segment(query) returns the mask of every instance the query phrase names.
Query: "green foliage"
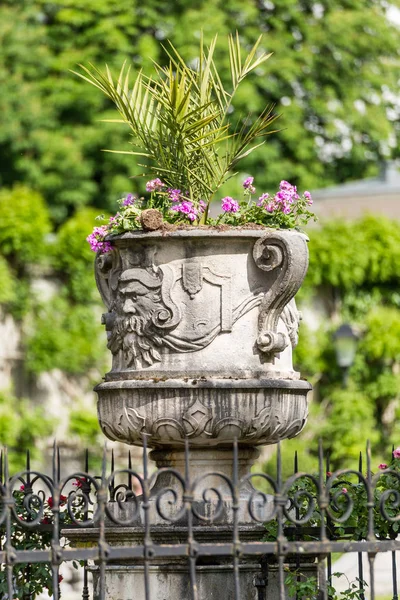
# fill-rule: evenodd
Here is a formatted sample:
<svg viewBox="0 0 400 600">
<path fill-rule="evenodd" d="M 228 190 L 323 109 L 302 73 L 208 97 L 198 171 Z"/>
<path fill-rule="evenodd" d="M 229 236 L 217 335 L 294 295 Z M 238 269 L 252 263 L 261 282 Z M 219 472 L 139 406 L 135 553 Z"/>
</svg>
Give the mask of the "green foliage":
<svg viewBox="0 0 400 600">
<path fill-rule="evenodd" d="M 329 333 L 322 327 L 315 331 L 310 330 L 305 323 L 301 323 L 299 333 L 299 340 L 294 352 L 293 359 L 296 366 L 301 369 L 302 376 L 307 379 L 313 384 L 317 383 L 325 371 L 327 371 L 332 359 L 331 344 Z"/>
<path fill-rule="evenodd" d="M 81 448 L 88 449 L 88 454 L 89 468 L 94 470 L 100 473 L 102 466 L 102 462 L 104 442 L 104 436 L 100 428 L 97 416 L 95 409 L 90 410 L 82 406 L 79 406 L 71 411 L 70 416 L 69 429 L 70 435 L 74 437 Z"/>
<path fill-rule="evenodd" d="M 400 310 L 394 307 L 378 306 L 372 309 L 368 314 L 365 322 L 366 332 L 360 344 L 360 351 L 364 351 L 367 360 L 387 362 L 391 363 L 400 362 Z"/>
<path fill-rule="evenodd" d="M 94 256 L 85 240 L 93 227 L 97 213 L 95 209 L 86 208 L 80 210 L 59 229 L 53 249 L 53 264 L 59 276 L 67 287 L 68 294 L 73 301 L 86 304 L 99 301 L 93 272 Z"/>
<path fill-rule="evenodd" d="M 82 407 L 77 408 L 70 413 L 70 418 L 69 429 L 71 434 L 79 439 L 80 444 L 84 447 L 90 448 L 93 450 L 96 446 L 99 448 L 104 440 L 99 424 L 96 412 L 88 410 Z"/>
<path fill-rule="evenodd" d="M 129 131 L 111 126 L 97 127 L 98 118 L 110 118 L 110 103 L 67 72 L 79 63 L 109 64 L 111 71 L 127 60 L 134 70 L 151 68 L 152 60 L 164 66 L 168 60 L 157 40 L 169 38 L 190 62 L 198 57 L 198 39 L 202 28 L 207 46 L 218 30 L 221 39 L 238 28 L 243 47 L 251 47 L 262 31 L 266 33 L 261 51 L 273 52 L 273 59 L 260 66 L 254 79 L 246 81 L 236 99 L 234 118 L 238 114 L 259 114 L 266 104 L 275 104 L 282 115 L 279 121 L 280 133 L 246 159 L 243 169 L 259 177 L 261 188 L 268 189 L 284 177 L 304 189 L 367 176 L 376 171 L 378 160 L 398 151 L 398 137 L 396 99 L 398 64 L 398 27 L 387 19 L 387 3 L 383 0 L 312 0 L 283 0 L 267 3 L 209 0 L 168 2 L 129 0 L 111 1 L 99 0 L 89 7 L 83 0 L 22 1 L 4 0 L 0 7 L 0 66 L 2 125 L 0 136 L 0 185 L 10 186 L 16 181 L 22 181 L 44 194 L 56 222 L 63 222 L 77 207 L 90 204 L 102 209 L 109 207 L 125 191 L 139 191 L 135 180 L 128 179 L 142 171 L 131 166 L 130 157 L 100 152 L 105 148 L 122 149 L 129 139 Z M 214 57 L 225 86 L 230 83 L 229 59 L 217 43 Z"/>
<path fill-rule="evenodd" d="M 16 283 L 6 260 L 0 255 L 0 304 L 4 304 L 12 302 L 15 298 L 16 291 L 15 286 Z"/>
<path fill-rule="evenodd" d="M 54 425 L 53 421 L 46 416 L 44 409 L 40 406 L 33 406 L 27 399 L 17 399 L 12 394 L 5 391 L 0 391 L 0 446 L 7 447 L 11 450 L 9 458 L 10 462 L 10 470 L 18 471 L 23 468 L 25 461 L 25 453 L 29 449 L 33 459 L 37 456 L 39 451 L 36 447 L 36 442 L 41 439 L 50 435 L 53 430 Z"/>
<path fill-rule="evenodd" d="M 298 570 L 289 571 L 289 569 L 285 579 L 285 583 L 290 597 L 294 597 L 299 600 L 318 600 L 320 596 L 320 592 L 318 588 L 317 576 L 308 576 Z M 365 590 L 369 585 L 364 581 L 356 578 L 353 582 L 348 581 L 349 587 L 345 590 L 338 593 L 332 585 L 328 585 L 328 595 L 330 600 L 364 600 L 365 594 Z M 346 577 L 345 573 L 334 573 L 333 576 L 337 578 Z M 360 589 L 360 582 L 362 581 L 362 589 Z"/>
<path fill-rule="evenodd" d="M 40 194 L 24 186 L 17 185 L 12 190 L 4 189 L 0 190 L 0 252 L 8 258 L 13 266 L 20 268 L 28 262 L 40 262 L 46 254 L 46 236 L 50 231 L 50 225 L 48 211 L 43 198 Z"/>
<path fill-rule="evenodd" d="M 37 495 L 27 486 L 22 484 L 21 488 L 13 490 L 13 506 L 18 517 L 23 522 L 32 521 L 40 517 L 40 523 L 28 529 L 12 519 L 10 536 L 9 540 L 4 530 L 0 536 L 0 541 L 2 546 L 9 542 L 15 550 L 51 550 L 53 535 L 52 526 L 54 522 L 54 515 L 53 511 L 54 503 L 52 495 L 45 499 L 41 495 Z M 53 577 L 51 563 L 20 563 L 13 566 L 13 587 L 14 593 L 12 597 L 18 600 L 33 599 L 46 591 L 50 598 L 53 594 Z M 67 509 L 67 497 L 61 494 L 59 498 L 58 517 L 60 527 L 73 524 Z M 0 592 L 3 596 L 8 598 L 8 586 L 6 569 L 2 569 L 0 573 Z M 75 496 L 71 504 L 76 518 L 83 520 L 82 507 L 79 511 L 79 499 Z M 59 541 L 62 547 L 68 543 L 64 538 Z M 63 579 L 63 575 L 59 574 L 58 586 Z M 77 569 L 79 564 L 72 560 L 72 565 Z M 80 482 L 77 478 L 75 483 L 79 486 Z"/>
<path fill-rule="evenodd" d="M 104 356 L 104 342 L 100 339 L 102 333 L 96 321 L 96 314 L 92 306 L 81 304 L 72 305 L 66 297 L 60 296 L 37 308 L 36 309 L 34 330 L 26 335 L 26 363 L 29 370 L 36 374 L 57 368 L 67 373 L 79 375 L 87 373 L 91 368 L 100 363 Z"/>
<path fill-rule="evenodd" d="M 273 107 L 263 107 L 258 117 L 254 118 L 234 115 L 235 96 L 247 76 L 261 67 L 270 56 L 260 49 L 261 35 L 243 60 L 241 43 L 237 32 L 236 37 L 228 36 L 231 81 L 228 89 L 222 82 L 222 76 L 215 64 L 214 55 L 217 39 L 215 35 L 206 51 L 202 34 L 197 54 L 199 63 L 192 69 L 171 43 L 164 48 L 170 60 L 165 68 L 155 62 L 155 77 L 142 74 L 141 70 L 136 74 L 132 88 L 130 85 L 130 68 L 124 63 L 115 81 L 108 67 L 104 73 L 92 65 L 88 68 L 80 65 L 83 72 L 76 74 L 103 92 L 115 105 L 122 119 L 116 121 L 128 125 L 131 131 L 135 150 L 127 153 L 143 159 L 148 159 L 152 173 L 161 178 L 171 188 L 186 190 L 187 198 L 193 201 L 204 200 L 209 204 L 216 193 L 239 162 L 263 142 L 255 145 L 255 140 L 262 138 L 270 133 L 270 125 L 276 117 L 272 113 Z"/>
<path fill-rule="evenodd" d="M 333 221 L 310 231 L 310 265 L 302 297 L 306 304 L 313 306 L 313 298 L 318 294 L 328 313 L 318 331 L 312 332 L 301 324 L 299 345 L 294 354 L 295 367 L 316 386 L 313 397 L 315 407 L 306 431 L 297 439 L 306 456 L 315 456 L 317 451 L 317 437 L 322 437 L 325 449 L 330 451 L 332 466 L 336 467 L 351 459 L 355 465 L 358 453 L 364 449 L 366 440 L 370 439 L 374 454 L 379 456 L 385 449 L 389 440 L 398 446 L 400 431 L 395 422 L 399 401 L 400 367 L 400 296 L 398 290 L 400 266 L 400 223 L 381 217 L 367 216 L 356 222 Z M 342 373 L 336 362 L 332 335 L 339 323 L 349 321 L 360 334 L 355 361 L 349 372 L 349 384 L 347 389 L 342 388 Z M 293 443 L 287 451 L 283 451 L 285 463 L 286 452 L 292 451 Z M 310 440 L 314 434 L 315 440 L 305 444 L 304 439 Z"/>
<path fill-rule="evenodd" d="M 325 407 L 325 421 L 320 428 L 320 436 L 330 448 L 330 458 L 333 465 L 356 463 L 360 452 L 364 450 L 368 438 L 374 447 L 379 438 L 379 433 L 376 428 L 376 423 L 374 413 L 374 405 L 370 398 L 362 391 L 358 390 L 355 385 L 350 385 L 347 389 L 342 389 L 335 387 L 331 393 L 324 398 Z"/>
<path fill-rule="evenodd" d="M 356 223 L 349 221 L 331 221 L 325 224 L 320 228 L 310 232 L 310 267 L 304 284 L 311 287 L 328 286 L 344 291 L 344 297 L 357 290 L 357 294 L 363 292 L 363 302 L 368 300 L 364 297 L 367 292 L 376 294 L 380 291 L 372 288 L 381 286 L 381 294 L 387 287 L 392 295 L 394 291 L 390 289 L 397 280 L 400 269 L 400 230 L 398 222 L 389 219 L 385 217 L 371 216 L 364 217 Z"/>
</svg>

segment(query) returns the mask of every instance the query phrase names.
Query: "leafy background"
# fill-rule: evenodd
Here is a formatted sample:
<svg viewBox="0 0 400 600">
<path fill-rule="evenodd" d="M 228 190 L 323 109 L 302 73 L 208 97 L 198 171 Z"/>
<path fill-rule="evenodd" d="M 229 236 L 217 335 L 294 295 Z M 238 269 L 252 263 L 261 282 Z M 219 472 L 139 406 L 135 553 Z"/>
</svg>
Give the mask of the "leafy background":
<svg viewBox="0 0 400 600">
<path fill-rule="evenodd" d="M 92 275 L 92 255 L 84 240 L 99 212 L 114 211 L 116 199 L 124 192 L 144 192 L 139 169 L 128 156 L 106 153 L 101 149 L 126 149 L 130 132 L 122 126 L 97 122 L 101 119 L 116 117 L 110 103 L 96 90 L 68 72 L 79 63 L 107 64 L 116 73 L 124 61 L 151 71 L 152 61 L 167 62 L 161 43 L 169 38 L 188 61 L 195 61 L 201 27 L 207 42 L 220 33 L 215 56 L 223 76 L 230 78 L 225 36 L 238 28 L 242 41 L 249 47 L 264 32 L 263 49 L 274 54 L 247 82 L 237 100 L 238 113 L 257 113 L 272 102 L 281 116 L 277 124 L 281 131 L 242 163 L 241 170 L 220 193 L 235 195 L 245 174 L 254 174 L 259 192 L 274 188 L 284 178 L 304 189 L 313 189 L 376 174 L 381 160 L 399 157 L 399 130 L 397 88 L 399 56 L 398 27 L 387 18 L 388 4 L 382 0 L 275 0 L 225 0 L 157 2 L 153 0 L 100 0 L 89 4 L 83 0 L 3 0 L 0 6 L 0 110 L 0 299 L 2 320 L 11 315 L 20 330 L 24 376 L 35 378 L 56 368 L 72 378 L 85 377 L 87 389 L 105 371 L 104 335 L 99 324 L 100 307 Z M 296 360 L 298 368 L 316 384 L 310 424 L 298 440 L 287 443 L 287 465 L 293 444 L 303 444 L 303 461 L 312 460 L 318 430 L 330 444 L 334 464 L 355 456 L 369 436 L 378 455 L 399 439 L 397 431 L 400 321 L 398 283 L 400 253 L 398 224 L 370 217 L 362 223 L 332 223 L 310 231 L 311 265 L 302 296 L 303 305 L 312 307 L 316 294 L 327 299 L 328 317 L 316 332 L 303 324 Z M 341 389 L 341 375 L 334 360 L 331 333 L 343 319 L 359 325 L 363 332 L 347 390 Z M 0 406 L 18 406 L 20 424 L 31 418 L 30 433 L 36 440 L 54 430 L 55 424 L 24 399 L 18 389 L 4 391 Z M 86 432 L 88 443 L 102 439 L 89 411 L 76 399 L 69 431 Z M 36 441 L 14 426 L 6 408 L 0 442 L 20 450 Z M 50 299 L 34 290 L 38 273 L 56 282 L 58 293 Z"/>
</svg>

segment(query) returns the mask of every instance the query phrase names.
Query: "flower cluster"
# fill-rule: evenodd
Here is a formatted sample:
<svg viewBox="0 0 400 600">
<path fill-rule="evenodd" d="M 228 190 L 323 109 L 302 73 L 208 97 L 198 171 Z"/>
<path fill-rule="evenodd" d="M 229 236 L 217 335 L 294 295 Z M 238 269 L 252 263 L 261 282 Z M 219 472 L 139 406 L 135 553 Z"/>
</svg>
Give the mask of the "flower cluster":
<svg viewBox="0 0 400 600">
<path fill-rule="evenodd" d="M 222 209 L 226 214 L 226 212 L 235 213 L 239 211 L 239 203 L 231 197 L 228 196 L 222 199 L 221 207 Z"/>
<path fill-rule="evenodd" d="M 179 202 L 181 198 L 181 195 L 182 193 L 180 189 L 175 189 L 169 188 L 167 192 L 168 197 L 171 202 Z"/>
<path fill-rule="evenodd" d="M 122 205 L 126 207 L 131 205 L 135 203 L 136 198 L 133 194 L 129 193 L 122 201 Z M 110 221 L 112 219 L 115 219 L 115 217 L 110 217 Z"/>
<path fill-rule="evenodd" d="M 289 228 L 305 225 L 314 216 L 307 208 L 312 205 L 312 198 L 310 192 L 306 191 L 300 197 L 296 186 L 285 180 L 280 181 L 279 191 L 272 195 L 266 192 L 261 194 L 257 200 L 253 201 L 252 196 L 256 191 L 254 184 L 254 177 L 249 176 L 243 182 L 244 198 L 241 203 L 229 196 L 222 199 L 222 205 L 223 215 L 217 219 L 217 223 L 223 221 L 231 225 L 238 225 L 248 223 L 254 223 L 270 227 Z"/>
<path fill-rule="evenodd" d="M 262 194 L 259 198 L 257 204 L 259 207 L 263 207 L 268 213 L 281 212 L 286 215 L 290 214 L 293 210 L 296 202 L 300 200 L 300 197 L 297 191 L 297 187 L 284 180 L 280 181 L 280 189 L 271 199 L 268 193 Z M 305 191 L 303 196 L 308 205 L 312 205 L 312 198 L 310 192 Z"/>
<path fill-rule="evenodd" d="M 148 192 L 152 192 L 161 191 L 165 186 L 165 184 L 158 178 L 154 178 L 156 179 L 151 180 L 146 183 L 146 191 Z"/>
<path fill-rule="evenodd" d="M 253 186 L 254 178 L 255 177 L 249 176 L 243 182 L 243 187 L 246 193 L 253 194 L 256 192 L 256 188 Z"/>
<path fill-rule="evenodd" d="M 221 223 L 233 226 L 238 226 L 249 223 L 270 227 L 281 228 L 292 228 L 304 225 L 314 216 L 307 208 L 312 205 L 312 198 L 310 192 L 306 191 L 300 196 L 295 185 L 283 179 L 280 183 L 279 190 L 274 194 L 262 193 L 257 200 L 252 198 L 256 191 L 254 184 L 254 177 L 248 175 L 243 182 L 243 200 L 237 200 L 230 196 L 222 197 L 221 206 L 222 211 L 219 217 L 215 220 L 208 217 L 208 205 L 205 201 L 192 199 L 190 193 L 176 187 L 169 187 L 159 177 L 146 182 L 146 190 L 150 195 L 149 199 L 139 198 L 130 192 L 118 201 L 119 209 L 115 215 L 110 217 L 107 225 L 95 227 L 92 233 L 86 238 L 94 252 L 106 253 L 112 249 L 112 242 L 106 237 L 112 234 L 120 234 L 127 231 L 141 229 L 143 221 L 141 217 L 142 211 L 146 209 L 156 209 L 161 213 L 163 222 L 174 224 L 184 223 L 217 225 Z"/>
<path fill-rule="evenodd" d="M 171 207 L 171 211 L 181 213 L 187 217 L 192 222 L 196 220 L 198 215 L 198 212 L 192 201 L 183 201 L 180 203 L 176 204 Z"/>
<path fill-rule="evenodd" d="M 200 201 L 198 206 L 196 207 L 193 202 L 188 200 L 185 200 L 181 202 L 172 206 L 170 210 L 176 213 L 180 213 L 186 217 L 192 222 L 198 219 L 200 215 L 204 212 L 206 205 L 203 201 Z"/>
<path fill-rule="evenodd" d="M 59 500 L 59 506 L 63 506 L 67 502 L 68 498 L 64 495 L 61 494 Z M 47 499 L 47 503 L 49 507 L 49 508 L 53 508 L 54 504 L 54 500 L 53 496 L 51 496 Z"/>
<path fill-rule="evenodd" d="M 97 252 L 101 252 L 105 253 L 111 250 L 113 245 L 108 241 L 103 241 L 108 232 L 107 226 L 101 226 L 99 227 L 95 227 L 92 232 L 86 239 L 89 243 L 92 251 Z"/>
</svg>

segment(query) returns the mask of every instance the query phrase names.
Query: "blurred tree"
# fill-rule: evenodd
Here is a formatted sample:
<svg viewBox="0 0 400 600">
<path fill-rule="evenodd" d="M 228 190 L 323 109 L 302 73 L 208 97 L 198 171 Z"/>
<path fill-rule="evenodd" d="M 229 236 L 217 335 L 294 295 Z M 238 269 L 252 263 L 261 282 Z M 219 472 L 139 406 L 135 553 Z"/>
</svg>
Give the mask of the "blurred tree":
<svg viewBox="0 0 400 600">
<path fill-rule="evenodd" d="M 125 149 L 129 132 L 117 125 L 96 123 L 99 119 L 110 116 L 110 106 L 101 95 L 68 72 L 78 64 L 92 62 L 101 68 L 106 61 L 115 71 L 126 58 L 137 68 L 151 69 L 152 59 L 163 62 L 165 56 L 159 42 L 170 38 L 188 61 L 195 60 L 201 27 L 207 39 L 220 32 L 219 62 L 229 76 L 224 36 L 237 28 L 242 38 L 252 43 L 261 32 L 265 32 L 264 47 L 275 54 L 246 86 L 236 106 L 240 112 L 258 112 L 263 105 L 274 101 L 282 115 L 279 124 L 281 130 L 244 163 L 243 169 L 257 176 L 258 187 L 274 187 L 283 176 L 304 188 L 313 188 L 367 175 L 377 169 L 377 161 L 391 155 L 399 134 L 396 94 L 399 58 L 398 29 L 388 18 L 389 7 L 400 6 L 400 1 L 370 0 L 278 0 L 274 2 L 267 0 L 207 0 L 179 0 L 161 3 L 155 0 L 102 0 L 89 4 L 83 0 L 3 0 L 0 6 L 0 68 L 2 125 L 0 131 L 0 186 L 23 181 L 44 194 L 56 223 L 63 222 L 79 206 L 90 204 L 102 208 L 114 208 L 114 201 L 123 192 L 142 189 L 138 180 L 128 179 L 141 173 L 130 157 L 100 152 L 104 148 Z"/>
<path fill-rule="evenodd" d="M 325 447 L 331 451 L 332 465 L 336 467 L 350 459 L 357 459 L 357 452 L 364 449 L 368 437 L 376 452 L 380 452 L 383 462 L 389 462 L 390 444 L 399 445 L 399 428 L 396 423 L 400 407 L 400 297 L 399 290 L 400 250 L 400 224 L 381 217 L 367 216 L 357 222 L 333 221 L 310 233 L 310 266 L 301 295 L 306 303 L 317 294 L 326 300 L 327 317 L 316 332 L 309 331 L 306 326 L 300 332 L 299 344 L 295 352 L 296 367 L 317 386 L 314 396 L 317 405 L 311 429 L 324 439 Z M 332 335 L 340 322 L 350 322 L 360 334 L 355 360 L 349 371 L 349 388 L 342 389 L 342 374 L 335 358 Z M 306 447 L 316 454 L 316 439 Z"/>
</svg>

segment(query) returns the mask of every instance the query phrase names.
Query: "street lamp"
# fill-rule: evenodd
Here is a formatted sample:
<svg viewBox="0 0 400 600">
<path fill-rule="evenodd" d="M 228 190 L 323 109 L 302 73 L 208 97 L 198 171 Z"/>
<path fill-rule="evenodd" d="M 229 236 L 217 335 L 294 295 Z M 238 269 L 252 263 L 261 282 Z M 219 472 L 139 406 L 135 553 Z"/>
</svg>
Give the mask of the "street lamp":
<svg viewBox="0 0 400 600">
<path fill-rule="evenodd" d="M 358 336 L 349 324 L 345 323 L 340 326 L 333 334 L 333 338 L 337 364 L 342 369 L 343 375 L 343 387 L 346 388 L 348 380 L 348 371 L 354 361 L 358 340 Z"/>
</svg>

